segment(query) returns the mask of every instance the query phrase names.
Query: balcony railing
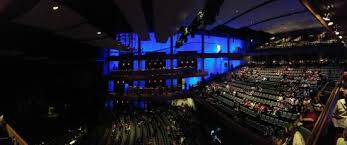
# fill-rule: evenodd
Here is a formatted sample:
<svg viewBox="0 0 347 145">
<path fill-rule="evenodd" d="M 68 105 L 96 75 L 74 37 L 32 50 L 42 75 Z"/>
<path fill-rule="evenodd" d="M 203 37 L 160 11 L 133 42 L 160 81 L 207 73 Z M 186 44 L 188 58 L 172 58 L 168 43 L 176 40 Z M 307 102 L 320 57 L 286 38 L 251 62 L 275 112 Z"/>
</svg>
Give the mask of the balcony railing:
<svg viewBox="0 0 347 145">
<path fill-rule="evenodd" d="M 169 79 L 180 78 L 198 76 L 203 76 L 207 75 L 207 73 L 202 71 L 196 71 L 196 69 L 194 68 L 188 68 L 190 67 L 186 68 L 168 69 L 144 70 L 145 71 L 112 71 L 109 77 L 112 79 L 128 81 L 139 80 L 159 79 Z"/>
</svg>

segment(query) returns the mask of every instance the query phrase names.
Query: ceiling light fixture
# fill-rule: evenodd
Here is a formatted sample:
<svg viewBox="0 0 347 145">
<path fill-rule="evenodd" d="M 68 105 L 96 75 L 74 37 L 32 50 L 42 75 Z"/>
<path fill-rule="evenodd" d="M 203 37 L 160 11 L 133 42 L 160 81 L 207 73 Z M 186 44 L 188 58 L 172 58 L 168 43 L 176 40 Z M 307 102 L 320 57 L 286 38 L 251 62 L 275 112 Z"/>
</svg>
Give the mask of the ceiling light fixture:
<svg viewBox="0 0 347 145">
<path fill-rule="evenodd" d="M 323 20 L 328 21 L 330 21 L 330 18 L 326 17 L 323 17 Z"/>
<path fill-rule="evenodd" d="M 333 22 L 329 22 L 328 25 L 328 26 L 332 26 L 334 23 Z"/>
<path fill-rule="evenodd" d="M 97 33 L 98 35 L 102 34 L 102 32 L 98 31 Z"/>
<path fill-rule="evenodd" d="M 341 34 L 337 31 L 335 31 L 335 34 L 337 35 Z"/>
<path fill-rule="evenodd" d="M 342 37 L 344 36 L 339 36 L 340 39 L 344 38 Z"/>
<path fill-rule="evenodd" d="M 52 10 L 53 9 L 54 10 L 58 10 L 59 8 L 59 6 L 53 6 Z"/>
</svg>

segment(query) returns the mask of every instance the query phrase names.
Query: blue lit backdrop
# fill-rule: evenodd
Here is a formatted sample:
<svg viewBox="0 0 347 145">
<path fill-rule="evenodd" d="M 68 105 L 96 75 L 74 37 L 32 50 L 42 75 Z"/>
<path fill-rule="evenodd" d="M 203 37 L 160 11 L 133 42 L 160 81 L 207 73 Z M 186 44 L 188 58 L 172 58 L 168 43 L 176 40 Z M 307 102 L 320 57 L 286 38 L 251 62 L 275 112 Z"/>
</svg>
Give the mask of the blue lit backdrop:
<svg viewBox="0 0 347 145">
<path fill-rule="evenodd" d="M 210 35 L 205 35 L 205 53 L 228 53 L 228 40 L 230 45 L 229 49 L 230 53 L 245 53 L 244 45 L 245 47 L 245 41 L 234 37 L 230 37 L 229 39 L 226 37 Z M 230 60 L 228 67 L 228 58 L 205 58 L 205 60 L 198 58 L 198 70 L 202 70 L 202 61 L 204 61 L 204 70 L 208 72 L 208 76 L 205 78 L 209 78 L 210 74 L 217 74 L 223 73 L 231 67 L 236 67 L 241 64 L 242 64 L 242 60 Z M 163 43 L 156 42 L 155 36 L 153 32 L 149 34 L 150 37 L 148 41 L 141 41 L 141 54 L 145 54 L 147 52 L 166 52 L 166 54 L 170 54 L 170 39 L 167 40 L 167 42 Z M 202 35 L 196 33 L 195 37 L 189 36 L 187 42 L 183 44 L 180 48 L 174 48 L 174 54 L 180 51 L 195 51 L 198 53 L 202 53 Z M 132 34 L 132 41 L 127 40 L 126 37 L 122 37 L 121 42 L 125 45 L 129 45 L 129 43 L 132 48 L 136 48 L 138 46 L 137 41 L 138 38 L 136 34 Z M 108 74 L 109 70 L 116 68 L 118 68 L 118 61 L 112 61 L 110 62 L 104 62 L 104 75 Z M 186 78 L 185 81 L 188 85 L 194 85 L 201 81 L 201 77 L 192 77 L 190 78 Z M 134 61 L 134 70 L 145 70 L 145 61 L 141 60 L 139 65 L 138 61 Z M 120 52 L 117 50 L 112 49 L 108 52 L 105 49 L 103 55 L 106 56 L 107 55 L 112 56 L 118 56 Z M 134 82 L 133 85 L 141 87 L 145 87 L 144 80 L 138 82 Z M 179 36 L 178 34 L 173 36 L 173 47 L 175 43 Z M 166 60 L 166 68 L 170 68 L 170 60 Z M 173 60 L 173 67 L 176 68 L 177 66 L 177 60 Z M 171 84 L 171 80 L 167 80 L 166 85 Z M 177 84 L 177 80 L 173 80 L 175 87 Z M 126 36 L 130 34 L 125 33 L 120 35 Z"/>
</svg>

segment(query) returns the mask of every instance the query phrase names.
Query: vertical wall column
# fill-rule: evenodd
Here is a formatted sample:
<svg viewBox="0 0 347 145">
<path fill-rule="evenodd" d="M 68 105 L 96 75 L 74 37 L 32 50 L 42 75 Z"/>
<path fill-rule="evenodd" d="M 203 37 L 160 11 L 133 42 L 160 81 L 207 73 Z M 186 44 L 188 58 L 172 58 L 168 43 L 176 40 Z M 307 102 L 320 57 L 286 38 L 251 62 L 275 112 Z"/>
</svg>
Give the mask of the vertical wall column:
<svg viewBox="0 0 347 145">
<path fill-rule="evenodd" d="M 230 35 L 228 35 L 227 38 L 227 52 L 229 57 L 227 58 L 228 62 L 227 63 L 228 67 L 227 67 L 229 72 L 230 68 Z"/>
<path fill-rule="evenodd" d="M 201 44 L 202 42 L 201 46 L 203 47 L 201 47 L 202 59 L 201 57 L 202 61 L 202 66 L 201 67 L 203 72 L 205 69 L 205 45 L 204 32 L 202 32 L 201 38 L 202 36 Z M 202 81 L 206 80 L 205 79 L 203 75 L 202 77 Z"/>
<path fill-rule="evenodd" d="M 170 69 L 173 69 L 173 53 L 174 45 L 173 42 L 174 44 L 173 39 L 173 35 L 171 35 L 170 38 Z M 173 87 L 173 79 L 171 79 L 170 82 L 170 87 Z"/>
<path fill-rule="evenodd" d="M 141 55 L 141 40 L 139 35 L 137 42 L 138 41 L 137 51 L 138 55 Z M 139 60 L 137 61 L 138 65 L 138 71 L 142 70 L 141 69 L 141 60 Z M 140 80 L 137 80 L 137 87 L 140 87 Z"/>
</svg>

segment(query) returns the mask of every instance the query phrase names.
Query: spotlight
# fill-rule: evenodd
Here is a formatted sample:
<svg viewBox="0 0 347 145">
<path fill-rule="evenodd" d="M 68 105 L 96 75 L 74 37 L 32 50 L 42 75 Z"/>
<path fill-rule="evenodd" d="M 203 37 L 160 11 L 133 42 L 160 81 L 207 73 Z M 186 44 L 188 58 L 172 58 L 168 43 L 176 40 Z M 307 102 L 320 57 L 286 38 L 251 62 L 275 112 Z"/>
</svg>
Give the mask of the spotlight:
<svg viewBox="0 0 347 145">
<path fill-rule="evenodd" d="M 337 35 L 341 34 L 337 31 L 335 31 L 335 34 Z"/>
<path fill-rule="evenodd" d="M 54 10 L 58 10 L 59 8 L 59 6 L 53 6 L 52 10 L 53 9 Z"/>
<path fill-rule="evenodd" d="M 332 26 L 334 23 L 333 22 L 329 22 L 328 25 L 328 26 Z"/>
<path fill-rule="evenodd" d="M 344 38 L 342 37 L 344 36 L 339 36 L 340 39 Z"/>
<path fill-rule="evenodd" d="M 276 37 L 271 37 L 270 40 L 274 40 L 275 38 Z"/>
<path fill-rule="evenodd" d="M 101 35 L 103 33 L 99 31 L 98 30 L 97 35 Z"/>
</svg>

